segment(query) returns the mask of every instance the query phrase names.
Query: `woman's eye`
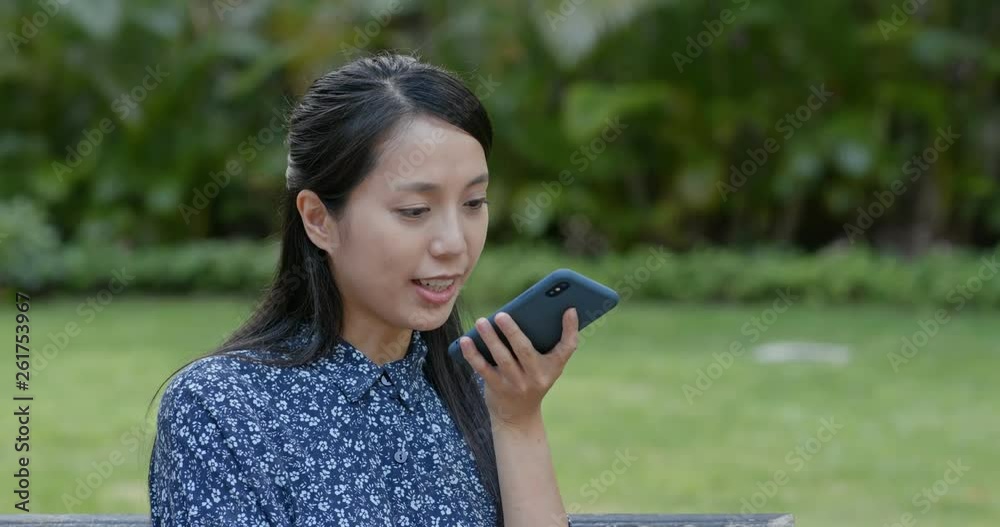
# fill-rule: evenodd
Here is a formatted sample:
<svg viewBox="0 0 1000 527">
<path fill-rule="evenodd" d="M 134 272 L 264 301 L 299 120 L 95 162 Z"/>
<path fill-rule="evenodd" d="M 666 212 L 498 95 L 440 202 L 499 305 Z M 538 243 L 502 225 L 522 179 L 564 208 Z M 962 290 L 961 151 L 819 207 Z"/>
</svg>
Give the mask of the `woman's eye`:
<svg viewBox="0 0 1000 527">
<path fill-rule="evenodd" d="M 413 219 L 418 218 L 431 209 L 424 207 L 422 208 L 400 209 L 398 211 L 403 217 Z M 475 210 L 481 209 L 483 205 L 489 203 L 488 199 L 483 198 L 481 199 L 473 200 L 466 203 L 466 205 Z"/>
<path fill-rule="evenodd" d="M 404 217 L 411 218 L 418 218 L 424 212 L 430 209 L 425 208 L 414 208 L 412 209 L 400 209 L 399 211 Z"/>
</svg>

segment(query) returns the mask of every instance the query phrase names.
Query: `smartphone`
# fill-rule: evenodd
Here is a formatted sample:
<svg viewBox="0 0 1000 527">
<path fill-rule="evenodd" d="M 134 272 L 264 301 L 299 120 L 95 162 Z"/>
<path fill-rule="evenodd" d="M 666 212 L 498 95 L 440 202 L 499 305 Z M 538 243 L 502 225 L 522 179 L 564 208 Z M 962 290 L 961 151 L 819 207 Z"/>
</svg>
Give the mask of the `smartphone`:
<svg viewBox="0 0 1000 527">
<path fill-rule="evenodd" d="M 619 295 L 612 289 L 570 269 L 562 268 L 550 273 L 492 314 L 487 319 L 503 343 L 510 349 L 510 344 L 495 320 L 496 313 L 505 312 L 511 317 L 540 353 L 549 353 L 562 338 L 562 318 L 565 311 L 573 306 L 577 309 L 580 330 L 615 307 L 619 301 Z M 487 346 L 474 327 L 463 335 L 470 337 L 479 351 L 490 364 L 497 366 Z M 468 365 L 462 353 L 459 338 L 450 344 L 448 351 L 453 360 Z"/>
</svg>

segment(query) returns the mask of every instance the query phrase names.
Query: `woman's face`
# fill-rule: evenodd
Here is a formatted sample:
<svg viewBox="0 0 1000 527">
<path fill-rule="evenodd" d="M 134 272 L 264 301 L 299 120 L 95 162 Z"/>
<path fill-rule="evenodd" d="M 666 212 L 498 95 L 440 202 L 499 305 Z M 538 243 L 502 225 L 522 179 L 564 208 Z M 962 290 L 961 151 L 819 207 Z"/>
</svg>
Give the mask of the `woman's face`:
<svg viewBox="0 0 1000 527">
<path fill-rule="evenodd" d="M 488 170 L 484 152 L 478 141 L 464 131 L 436 118 L 419 117 L 407 124 L 384 145 L 375 168 L 348 198 L 344 217 L 336 225 L 337 238 L 331 251 L 335 280 L 344 298 L 346 323 L 364 328 L 432 330 L 443 325 L 451 312 L 458 293 L 478 261 L 487 236 L 488 210 L 484 200 L 487 194 Z"/>
</svg>

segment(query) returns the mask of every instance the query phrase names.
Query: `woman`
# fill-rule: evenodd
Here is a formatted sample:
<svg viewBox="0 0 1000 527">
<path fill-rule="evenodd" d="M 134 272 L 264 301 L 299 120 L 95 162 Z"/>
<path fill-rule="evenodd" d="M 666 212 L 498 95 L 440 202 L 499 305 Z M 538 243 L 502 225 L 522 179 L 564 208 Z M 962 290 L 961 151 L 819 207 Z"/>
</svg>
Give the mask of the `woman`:
<svg viewBox="0 0 1000 527">
<path fill-rule="evenodd" d="M 463 333 L 457 294 L 476 266 L 487 236 L 487 159 L 492 143 L 492 126 L 480 101 L 464 85 L 442 69 L 407 56 L 383 55 L 354 61 L 316 80 L 290 115 L 281 253 L 276 277 L 256 311 L 218 350 L 185 366 L 169 383 L 161 402 L 148 480 L 153 526 L 552 526 L 567 525 L 539 406 L 578 344 L 578 320 L 574 308 L 564 313 L 562 341 L 550 354 L 539 355 L 509 317 L 497 317 L 510 349 L 484 319 L 476 321 L 498 364 L 488 364 L 465 337 L 462 350 L 471 367 L 454 362 L 446 353 L 447 345 Z"/>
</svg>

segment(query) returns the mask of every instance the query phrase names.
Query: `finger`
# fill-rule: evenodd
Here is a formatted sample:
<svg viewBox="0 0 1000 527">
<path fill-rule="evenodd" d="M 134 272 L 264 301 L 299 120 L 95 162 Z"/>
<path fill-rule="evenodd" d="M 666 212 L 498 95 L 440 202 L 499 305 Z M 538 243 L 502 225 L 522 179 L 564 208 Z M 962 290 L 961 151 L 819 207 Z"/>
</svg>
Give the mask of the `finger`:
<svg viewBox="0 0 1000 527">
<path fill-rule="evenodd" d="M 481 318 L 476 322 L 476 327 L 484 343 L 486 343 L 494 359 L 497 364 L 497 368 L 512 378 L 518 376 L 521 371 L 521 367 L 517 363 L 507 346 L 503 343 L 487 319 Z"/>
<path fill-rule="evenodd" d="M 462 335 L 459 341 L 463 356 L 473 369 L 489 384 L 494 384 L 499 382 L 499 374 L 494 367 L 490 364 L 476 347 L 471 338 Z"/>
<path fill-rule="evenodd" d="M 563 316 L 563 332 L 560 340 L 552 354 L 558 357 L 560 361 L 565 362 L 569 360 L 573 353 L 577 349 L 579 342 L 579 321 L 577 311 L 575 307 L 567 309 Z"/>
<path fill-rule="evenodd" d="M 539 354 L 527 336 L 520 329 L 516 322 L 509 314 L 502 312 L 496 315 L 495 320 L 506 338 L 510 342 L 512 350 L 521 364 L 527 370 L 535 367 L 532 365 L 537 364 L 539 358 Z"/>
</svg>

